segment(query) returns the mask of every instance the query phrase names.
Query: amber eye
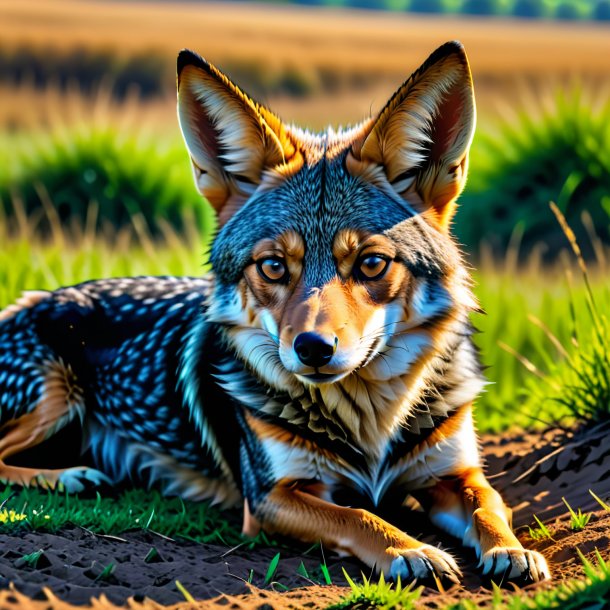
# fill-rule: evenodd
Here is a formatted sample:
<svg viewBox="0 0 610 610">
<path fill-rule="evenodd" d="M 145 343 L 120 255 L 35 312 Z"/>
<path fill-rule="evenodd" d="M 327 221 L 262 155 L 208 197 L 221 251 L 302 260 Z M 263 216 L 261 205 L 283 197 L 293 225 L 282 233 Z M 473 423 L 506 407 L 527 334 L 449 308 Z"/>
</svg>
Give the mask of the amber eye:
<svg viewBox="0 0 610 610">
<path fill-rule="evenodd" d="M 286 265 L 281 259 L 275 258 L 265 258 L 267 259 L 262 259 L 256 262 L 257 269 L 259 273 L 266 281 L 273 282 L 286 282 L 288 279 L 288 271 Z"/>
<path fill-rule="evenodd" d="M 385 273 L 389 265 L 390 260 L 378 255 L 369 255 L 359 260 L 356 269 L 356 275 L 358 279 L 365 281 L 380 279 Z"/>
</svg>

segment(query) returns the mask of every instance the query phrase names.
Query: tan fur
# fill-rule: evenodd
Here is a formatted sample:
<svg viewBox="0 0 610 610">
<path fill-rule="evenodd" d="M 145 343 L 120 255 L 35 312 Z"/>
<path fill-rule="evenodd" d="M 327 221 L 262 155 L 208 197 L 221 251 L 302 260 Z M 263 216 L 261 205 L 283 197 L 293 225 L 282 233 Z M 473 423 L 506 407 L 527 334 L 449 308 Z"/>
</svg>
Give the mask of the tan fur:
<svg viewBox="0 0 610 610">
<path fill-rule="evenodd" d="M 34 306 L 41 301 L 50 297 L 51 293 L 46 291 L 24 291 L 19 299 L 15 303 L 8 306 L 0 311 L 0 322 L 6 320 L 23 310 Z"/>
<path fill-rule="evenodd" d="M 425 502 L 432 514 L 442 511 L 454 511 L 462 513 L 467 521 L 473 524 L 473 535 L 471 541 L 479 556 L 484 555 L 497 547 L 521 548 L 521 544 L 511 530 L 511 511 L 505 505 L 500 495 L 490 485 L 480 468 L 469 468 L 457 473 L 452 481 L 442 481 L 426 492 L 428 498 Z"/>
<path fill-rule="evenodd" d="M 309 493 L 304 492 L 292 483 L 277 485 L 266 498 L 260 508 L 259 513 L 273 532 L 296 537 L 305 542 L 320 542 L 329 547 L 356 556 L 364 562 L 388 574 L 393 560 L 400 555 L 417 557 L 422 556 L 443 573 L 448 556 L 440 550 L 420 542 L 368 511 L 339 506 L 321 499 Z"/>
<path fill-rule="evenodd" d="M 38 445 L 78 414 L 82 417 L 83 401 L 82 391 L 76 383 L 76 379 L 71 369 L 60 362 L 48 362 L 46 365 L 44 395 L 32 410 L 15 420 L 9 420 L 0 429 L 0 480 L 25 485 L 38 485 L 54 487 L 61 473 L 67 470 L 32 469 L 6 465 L 5 460 L 11 456 Z"/>
<path fill-rule="evenodd" d="M 246 412 L 246 418 L 251 429 L 260 439 L 273 439 L 292 447 L 297 447 L 306 451 L 318 454 L 324 458 L 338 462 L 342 460 L 340 456 L 303 437 L 280 426 L 274 425 L 257 418 Z"/>
</svg>

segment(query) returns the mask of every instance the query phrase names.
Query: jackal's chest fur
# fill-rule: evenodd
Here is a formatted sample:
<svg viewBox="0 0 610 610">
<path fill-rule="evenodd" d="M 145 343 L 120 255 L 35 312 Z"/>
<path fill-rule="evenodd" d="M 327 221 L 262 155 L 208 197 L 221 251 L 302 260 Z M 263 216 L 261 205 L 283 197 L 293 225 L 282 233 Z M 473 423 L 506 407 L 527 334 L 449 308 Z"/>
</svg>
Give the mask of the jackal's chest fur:
<svg viewBox="0 0 610 610">
<path fill-rule="evenodd" d="M 394 490 L 399 490 L 403 494 L 428 487 L 452 471 L 457 463 L 466 468 L 479 466 L 479 460 L 476 441 L 470 411 L 452 415 L 460 421 L 451 424 L 451 435 L 445 436 L 443 422 L 436 428 L 421 430 L 418 435 L 402 430 L 386 442 L 379 455 L 367 455 L 351 447 L 337 453 L 322 448 L 295 436 L 276 434 L 261 438 L 261 448 L 269 458 L 272 476 L 276 480 L 321 482 L 323 486 L 322 497 L 333 501 L 333 491 L 346 488 L 365 496 L 375 505 L 380 504 L 385 495 Z"/>
<path fill-rule="evenodd" d="M 347 488 L 366 496 L 377 506 L 390 491 L 398 489 L 403 493 L 427 487 L 454 470 L 456 463 L 465 468 L 479 466 L 479 458 L 470 405 L 481 389 L 483 382 L 476 366 L 476 355 L 469 340 L 463 337 L 449 348 L 460 355 L 461 367 L 450 366 L 440 357 L 445 366 L 439 369 L 439 363 L 432 359 L 425 371 L 414 379 L 406 374 L 373 382 L 354 376 L 327 388 L 290 387 L 284 391 L 264 385 L 235 357 L 228 358 L 218 367 L 217 382 L 240 406 L 243 427 L 251 437 L 251 444 L 265 470 L 265 479 L 272 481 L 305 481 L 321 484 L 321 495 L 332 501 L 334 491 Z M 411 351 L 415 354 L 424 342 L 416 336 Z M 402 357 L 403 365 L 408 369 L 409 359 Z"/>
</svg>

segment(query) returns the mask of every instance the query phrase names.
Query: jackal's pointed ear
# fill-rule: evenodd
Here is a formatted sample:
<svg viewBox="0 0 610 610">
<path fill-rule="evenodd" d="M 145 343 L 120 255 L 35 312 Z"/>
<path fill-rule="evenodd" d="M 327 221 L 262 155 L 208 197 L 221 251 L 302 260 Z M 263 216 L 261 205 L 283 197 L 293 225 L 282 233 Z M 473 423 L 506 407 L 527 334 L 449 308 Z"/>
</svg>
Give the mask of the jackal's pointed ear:
<svg viewBox="0 0 610 610">
<path fill-rule="evenodd" d="M 471 74 L 463 46 L 457 42 L 449 42 L 437 49 L 419 69 L 397 91 L 363 137 L 353 147 L 352 151 L 356 160 L 381 167 L 386 179 L 395 191 L 417 207 L 442 228 L 447 228 L 454 211 L 455 201 L 465 185 L 468 152 L 475 128 L 475 108 Z"/>
<path fill-rule="evenodd" d="M 182 50 L 178 57 L 178 113 L 181 129 L 192 160 L 196 184 L 199 190 L 218 212 L 221 224 L 230 217 L 255 189 L 262 179 L 265 171 L 285 165 L 294 160 L 297 149 L 279 118 L 252 100 L 221 72 L 199 56 L 187 50 Z"/>
</svg>

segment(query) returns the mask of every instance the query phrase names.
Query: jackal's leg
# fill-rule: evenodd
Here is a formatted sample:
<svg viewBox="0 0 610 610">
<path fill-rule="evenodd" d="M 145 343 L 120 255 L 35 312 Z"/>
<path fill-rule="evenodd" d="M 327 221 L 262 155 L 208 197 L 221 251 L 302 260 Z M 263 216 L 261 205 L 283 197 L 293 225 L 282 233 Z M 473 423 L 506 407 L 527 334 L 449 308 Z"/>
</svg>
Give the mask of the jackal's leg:
<svg viewBox="0 0 610 610">
<path fill-rule="evenodd" d="M 41 373 L 43 380 L 43 389 L 39 399 L 32 409 L 16 418 L 6 421 L 0 428 L 0 481 L 26 486 L 39 486 L 53 488 L 60 483 L 70 491 L 81 491 L 84 480 L 98 485 L 104 478 L 103 474 L 86 467 L 79 467 L 53 470 L 19 467 L 6 464 L 5 460 L 12 456 L 39 444 L 59 430 L 76 416 L 82 417 L 84 408 L 82 390 L 76 385 L 76 381 L 71 369 L 60 362 L 47 362 Z"/>
<path fill-rule="evenodd" d="M 453 535 L 462 539 L 465 545 L 474 547 L 484 572 L 490 576 L 505 580 L 509 579 L 522 578 L 538 581 L 550 578 L 550 572 L 544 557 L 535 551 L 525 549 L 511 530 L 511 510 L 507 508 L 498 492 L 491 487 L 480 468 L 468 468 L 449 479 L 443 480 L 427 491 L 424 503 L 429 510 L 431 520 L 441 528 Z"/>
<path fill-rule="evenodd" d="M 259 521 L 264 529 L 309 542 L 319 541 L 333 549 L 346 552 L 357 557 L 368 565 L 393 577 L 429 579 L 434 576 L 458 582 L 461 572 L 454 559 L 447 553 L 435 547 L 420 542 L 368 511 L 338 506 L 298 489 L 278 483 L 254 510 L 254 518 Z"/>
</svg>

